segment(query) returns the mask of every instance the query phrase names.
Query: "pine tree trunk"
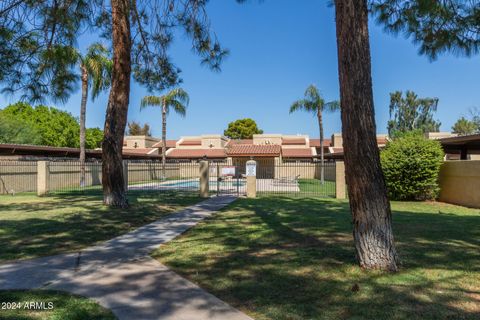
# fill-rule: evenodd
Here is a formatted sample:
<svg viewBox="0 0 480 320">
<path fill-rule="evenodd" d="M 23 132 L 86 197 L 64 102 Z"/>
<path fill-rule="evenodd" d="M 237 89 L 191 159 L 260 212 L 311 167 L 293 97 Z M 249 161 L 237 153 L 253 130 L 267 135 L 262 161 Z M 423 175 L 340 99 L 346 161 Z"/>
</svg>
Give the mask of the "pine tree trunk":
<svg viewBox="0 0 480 320">
<path fill-rule="evenodd" d="M 129 16 L 129 0 L 111 0 L 112 20 L 113 66 L 111 87 L 107 109 L 104 131 L 104 139 L 102 145 L 102 181 L 104 197 L 104 204 L 115 207 L 128 207 L 123 171 L 122 154 L 123 141 L 126 123 L 129 101 L 131 66 L 131 38 Z"/>
<path fill-rule="evenodd" d="M 85 126 L 86 118 L 86 108 L 88 93 L 88 74 L 86 68 L 82 63 L 81 68 L 82 94 L 81 100 L 80 119 L 80 154 L 79 158 L 80 166 L 80 187 L 85 187 L 85 162 L 86 154 L 85 148 L 86 130 Z"/>
<path fill-rule="evenodd" d="M 379 269 L 391 271 L 397 271 L 398 258 L 394 243 L 390 205 L 387 196 L 386 187 L 380 163 L 379 151 L 376 140 L 376 129 L 374 115 L 368 21 L 367 0 L 336 0 L 335 4 L 341 103 L 342 130 L 347 184 L 354 228 L 353 233 L 356 252 L 358 261 L 361 267 L 369 269 Z"/>
<path fill-rule="evenodd" d="M 167 116 L 166 103 L 165 98 L 162 103 L 162 179 L 166 179 L 166 134 Z"/>
<path fill-rule="evenodd" d="M 317 115 L 318 120 L 320 135 L 320 144 L 321 168 L 321 183 L 323 186 L 324 182 L 324 137 L 323 122 L 322 111 L 319 109 L 318 108 Z"/>
</svg>

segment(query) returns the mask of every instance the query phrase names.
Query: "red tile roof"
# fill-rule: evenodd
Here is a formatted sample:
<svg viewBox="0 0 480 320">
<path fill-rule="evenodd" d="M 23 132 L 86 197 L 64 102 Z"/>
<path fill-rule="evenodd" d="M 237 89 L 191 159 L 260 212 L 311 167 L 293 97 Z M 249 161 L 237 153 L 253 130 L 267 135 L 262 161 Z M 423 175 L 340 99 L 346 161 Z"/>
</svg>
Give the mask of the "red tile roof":
<svg viewBox="0 0 480 320">
<path fill-rule="evenodd" d="M 385 145 L 387 143 L 388 139 L 386 137 L 382 137 L 382 138 L 377 137 L 377 144 L 380 145 Z"/>
<path fill-rule="evenodd" d="M 282 145 L 305 145 L 306 143 L 306 142 L 305 138 L 282 138 Z"/>
<path fill-rule="evenodd" d="M 176 144 L 177 140 L 166 140 L 166 147 L 169 148 L 175 148 L 176 146 Z M 156 143 L 152 146 L 156 148 L 161 148 L 162 146 L 162 141 L 160 141 Z"/>
<path fill-rule="evenodd" d="M 78 158 L 79 154 L 79 148 L 57 147 L 18 144 L 0 144 L 0 155 L 10 155 L 30 157 L 30 156 L 37 157 L 51 157 L 74 158 Z M 140 149 L 123 149 L 122 152 L 125 159 L 156 159 L 160 156 L 156 153 L 148 154 L 143 150 L 136 152 L 129 152 L 131 151 Z M 102 158 L 102 150 L 98 149 L 92 150 L 87 149 L 86 154 L 87 158 Z M 156 148 L 149 148 L 149 150 L 153 150 Z"/>
<path fill-rule="evenodd" d="M 320 139 L 310 139 L 310 146 L 313 147 L 320 147 Z M 380 145 L 385 145 L 388 140 L 387 138 L 383 137 L 377 137 L 377 144 Z M 324 139 L 324 147 L 332 146 L 331 145 L 331 139 Z"/>
<path fill-rule="evenodd" d="M 154 154 L 158 154 L 158 149 L 156 148 L 123 148 L 122 153 L 126 155 L 131 154 L 138 154 L 145 155 Z"/>
<path fill-rule="evenodd" d="M 184 140 L 178 145 L 187 146 L 197 146 L 202 144 L 201 140 Z"/>
<path fill-rule="evenodd" d="M 211 158 L 226 158 L 226 154 L 224 149 L 171 149 L 173 150 L 167 153 L 167 158 L 186 159 L 199 159 L 204 157 Z"/>
<path fill-rule="evenodd" d="M 312 157 L 312 152 L 310 148 L 282 148 L 282 156 L 288 158 L 308 158 Z"/>
<path fill-rule="evenodd" d="M 310 139 L 310 146 L 313 147 L 320 147 L 320 139 Z M 324 139 L 324 147 L 327 147 L 331 145 L 331 139 Z"/>
<path fill-rule="evenodd" d="M 233 156 L 278 156 L 281 151 L 281 146 L 277 145 L 264 145 L 242 144 L 234 144 L 227 149 L 227 154 Z"/>
</svg>

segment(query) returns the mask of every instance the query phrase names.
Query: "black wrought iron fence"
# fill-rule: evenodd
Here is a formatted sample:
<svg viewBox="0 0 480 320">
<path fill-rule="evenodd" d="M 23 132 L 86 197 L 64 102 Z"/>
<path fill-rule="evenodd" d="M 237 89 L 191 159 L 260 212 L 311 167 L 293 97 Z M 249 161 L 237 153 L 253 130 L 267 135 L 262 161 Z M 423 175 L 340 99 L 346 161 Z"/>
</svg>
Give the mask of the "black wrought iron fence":
<svg viewBox="0 0 480 320">
<path fill-rule="evenodd" d="M 224 194 L 228 194 L 240 196 L 246 194 L 246 180 L 240 166 L 231 165 L 226 163 L 214 162 L 209 163 L 209 189 L 211 193 L 219 195 Z"/>
<path fill-rule="evenodd" d="M 48 173 L 47 175 L 48 183 L 46 187 L 49 192 L 62 191 L 72 191 L 76 190 L 99 191 L 101 190 L 102 176 L 102 165 L 100 161 L 86 161 L 84 165 L 84 178 L 82 183 L 81 165 L 79 161 L 73 160 L 66 160 L 62 161 L 59 160 L 55 161 L 48 161 L 47 165 L 48 167 Z"/>
<path fill-rule="evenodd" d="M 83 185 L 81 181 L 81 171 L 80 162 L 76 160 L 57 160 L 44 162 L 40 165 L 40 161 L 0 161 L 0 194 L 31 192 L 44 189 L 48 192 L 89 191 L 101 192 L 102 172 L 102 165 L 100 161 L 86 161 L 85 166 L 85 177 Z M 271 195 L 330 197 L 335 197 L 335 173 L 336 169 L 335 162 L 326 162 L 322 165 L 318 162 L 270 162 L 257 164 L 256 181 L 257 196 Z M 164 166 L 160 161 L 130 160 L 124 163 L 124 172 L 129 190 L 188 191 L 198 192 L 200 188 L 200 164 L 196 162 L 188 162 L 168 161 Z M 211 194 L 232 194 L 240 196 L 246 194 L 247 188 L 245 173 L 245 166 L 234 165 L 224 162 L 209 162 L 209 188 Z M 39 169 L 46 179 L 37 179 L 39 175 Z"/>
<path fill-rule="evenodd" d="M 170 161 L 163 165 L 161 161 L 129 161 L 127 165 L 128 167 L 128 190 L 152 190 L 165 191 L 169 190 L 192 191 L 199 191 L 199 163 L 195 162 L 178 162 Z"/>
<path fill-rule="evenodd" d="M 35 161 L 2 160 L 0 163 L 0 194 L 12 194 L 28 192 L 37 192 L 37 162 Z"/>
<path fill-rule="evenodd" d="M 37 192 L 38 184 L 42 184 L 40 190 L 44 190 L 48 193 L 57 192 L 81 191 L 102 192 L 102 163 L 98 161 L 86 161 L 84 169 L 85 177 L 81 183 L 81 163 L 77 160 L 55 160 L 50 161 L 0 161 L 0 194 L 10 194 L 30 192 Z M 149 190 L 166 191 L 170 190 L 193 191 L 199 191 L 199 164 L 195 162 L 167 162 L 164 167 L 160 161 L 130 160 L 124 162 L 124 174 L 129 190 Z M 43 170 L 40 181 L 38 172 Z M 44 165 L 39 166 L 40 162 Z"/>
<path fill-rule="evenodd" d="M 285 162 L 283 163 L 276 163 L 271 166 L 257 166 L 257 170 L 256 174 L 257 180 L 257 195 L 276 195 L 299 196 L 326 197 L 335 197 L 335 170 L 335 162 L 324 162 L 323 165 L 319 162 Z"/>
</svg>

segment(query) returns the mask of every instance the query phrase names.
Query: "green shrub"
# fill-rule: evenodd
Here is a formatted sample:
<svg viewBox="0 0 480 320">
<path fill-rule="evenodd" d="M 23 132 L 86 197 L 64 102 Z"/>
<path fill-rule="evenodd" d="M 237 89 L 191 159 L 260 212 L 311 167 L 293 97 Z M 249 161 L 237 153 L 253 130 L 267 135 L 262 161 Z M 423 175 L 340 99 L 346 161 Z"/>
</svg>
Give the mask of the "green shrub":
<svg viewBox="0 0 480 320">
<path fill-rule="evenodd" d="M 386 147 L 381 153 L 381 161 L 384 174 L 390 199 L 395 200 L 428 200 L 435 199 L 438 195 L 439 190 L 438 181 L 439 170 L 442 163 L 444 154 L 439 141 L 429 140 L 418 134 L 414 133 L 410 133 L 402 136 L 388 143 Z"/>
</svg>

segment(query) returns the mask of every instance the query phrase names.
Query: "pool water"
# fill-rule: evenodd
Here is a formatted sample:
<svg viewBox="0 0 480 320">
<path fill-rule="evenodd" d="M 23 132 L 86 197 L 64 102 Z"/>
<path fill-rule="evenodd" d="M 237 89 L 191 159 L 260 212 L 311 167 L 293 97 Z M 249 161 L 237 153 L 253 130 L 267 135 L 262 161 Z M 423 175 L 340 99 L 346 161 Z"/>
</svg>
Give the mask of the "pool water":
<svg viewBox="0 0 480 320">
<path fill-rule="evenodd" d="M 180 181 L 163 184 L 161 185 L 164 186 L 172 187 L 187 188 L 199 188 L 199 181 L 195 180 L 191 181 Z M 245 181 L 239 181 L 233 180 L 235 181 L 223 181 L 219 183 L 220 187 L 240 187 L 245 185 Z M 217 185 L 217 181 L 210 181 L 210 185 L 216 186 Z"/>
</svg>

